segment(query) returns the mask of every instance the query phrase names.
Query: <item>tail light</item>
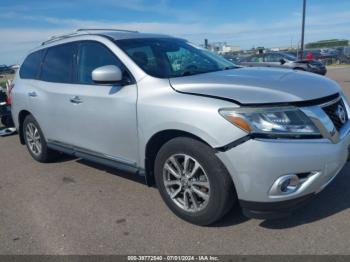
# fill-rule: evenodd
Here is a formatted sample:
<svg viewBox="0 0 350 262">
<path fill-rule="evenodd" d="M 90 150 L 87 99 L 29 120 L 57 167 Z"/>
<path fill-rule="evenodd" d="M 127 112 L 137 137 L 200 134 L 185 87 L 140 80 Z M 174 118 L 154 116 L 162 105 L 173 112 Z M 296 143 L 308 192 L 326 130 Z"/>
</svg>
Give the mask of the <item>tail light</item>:
<svg viewBox="0 0 350 262">
<path fill-rule="evenodd" d="M 7 95 L 7 104 L 12 104 L 12 96 L 11 94 L 13 89 L 15 85 L 12 83 L 11 83 L 8 88 Z"/>
</svg>

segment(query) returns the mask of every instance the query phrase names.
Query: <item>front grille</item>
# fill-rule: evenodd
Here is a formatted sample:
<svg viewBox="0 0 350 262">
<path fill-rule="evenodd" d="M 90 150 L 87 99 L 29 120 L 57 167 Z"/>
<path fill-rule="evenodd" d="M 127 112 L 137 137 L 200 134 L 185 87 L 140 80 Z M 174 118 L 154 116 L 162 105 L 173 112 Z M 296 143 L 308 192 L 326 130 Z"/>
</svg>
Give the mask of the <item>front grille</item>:
<svg viewBox="0 0 350 262">
<path fill-rule="evenodd" d="M 338 101 L 330 105 L 323 107 L 323 109 L 333 123 L 336 129 L 339 131 L 344 124 L 348 121 L 348 116 L 346 110 L 346 108 L 342 99 L 339 99 Z M 343 109 L 344 113 L 344 114 L 342 117 L 341 112 L 341 108 Z"/>
</svg>

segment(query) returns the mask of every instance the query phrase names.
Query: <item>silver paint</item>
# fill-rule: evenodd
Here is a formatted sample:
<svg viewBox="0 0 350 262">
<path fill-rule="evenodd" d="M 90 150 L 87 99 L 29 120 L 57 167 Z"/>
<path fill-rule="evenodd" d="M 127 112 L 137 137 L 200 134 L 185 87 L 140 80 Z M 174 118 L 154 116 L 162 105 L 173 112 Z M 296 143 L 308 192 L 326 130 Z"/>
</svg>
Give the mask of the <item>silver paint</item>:
<svg viewBox="0 0 350 262">
<path fill-rule="evenodd" d="M 145 152 L 147 144 L 151 138 L 161 132 L 172 130 L 182 131 L 197 137 L 213 148 L 223 147 L 248 134 L 226 120 L 218 113 L 219 109 L 238 107 L 240 103 L 276 103 L 302 101 L 319 98 L 340 92 L 349 114 L 349 106 L 337 83 L 327 78 L 303 72 L 293 72 L 281 69 L 253 68 L 244 68 L 170 79 L 159 79 L 148 75 L 131 60 L 122 50 L 106 37 L 92 34 L 83 34 L 50 43 L 35 50 L 73 41 L 87 40 L 100 42 L 110 49 L 124 64 L 134 77 L 136 84 L 124 86 L 118 85 L 81 85 L 53 83 L 36 80 L 22 80 L 17 73 L 14 83 L 12 113 L 16 127 L 19 128 L 19 114 L 24 110 L 29 111 L 38 122 L 47 140 L 56 141 L 93 151 L 117 159 L 122 159 L 140 168 L 145 168 Z M 320 106 L 301 109 L 314 117 L 323 131 L 324 137 L 320 139 L 259 139 L 249 140 L 224 152 L 217 152 L 217 156 L 225 166 L 232 178 L 239 198 L 243 200 L 266 202 L 285 200 L 320 191 L 339 171 L 346 161 L 350 139 L 350 125 L 348 121 L 340 131 L 337 139 L 332 141 L 332 135 L 327 136 L 335 127 L 326 119 L 314 113 L 320 110 Z M 283 175 L 295 173 L 311 172 L 316 170 L 320 172 L 317 178 L 306 187 L 290 195 L 271 197 L 268 193 L 274 181 Z M 142 38 L 150 35 L 125 33 L 98 32 L 114 38 Z M 231 99 L 239 103 L 220 99 Z"/>
</svg>

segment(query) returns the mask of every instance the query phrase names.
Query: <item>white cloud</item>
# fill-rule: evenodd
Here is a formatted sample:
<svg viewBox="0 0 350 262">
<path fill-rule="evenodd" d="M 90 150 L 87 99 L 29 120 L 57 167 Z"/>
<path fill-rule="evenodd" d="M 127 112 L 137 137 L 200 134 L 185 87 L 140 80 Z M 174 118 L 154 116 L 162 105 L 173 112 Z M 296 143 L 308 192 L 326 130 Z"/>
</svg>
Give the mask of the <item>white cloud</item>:
<svg viewBox="0 0 350 262">
<path fill-rule="evenodd" d="M 239 45 L 244 48 L 249 48 L 253 46 L 289 46 L 291 41 L 296 45 L 300 37 L 300 26 L 301 22 L 300 13 L 293 13 L 283 19 L 267 24 L 251 19 L 236 23 L 224 23 L 219 25 L 206 23 L 199 19 L 190 20 L 186 22 L 163 23 L 159 22 L 134 22 L 128 23 L 115 21 L 93 20 L 63 19 L 55 17 L 25 15 L 9 10 L 0 13 L 0 19 L 16 19 L 24 24 L 27 21 L 45 23 L 47 28 L 0 28 L 0 34 L 2 37 L 0 43 L 0 55 L 1 59 L 0 63 L 14 63 L 20 61 L 20 57 L 24 55 L 26 51 L 53 35 L 69 32 L 77 28 L 117 28 L 169 34 L 185 38 L 197 43 L 202 43 L 204 38 L 208 38 L 211 41 L 226 41 L 233 44 Z M 306 20 L 306 42 L 323 39 L 332 38 L 350 38 L 350 11 L 327 12 L 327 10 L 316 9 L 317 12 L 310 12 Z M 114 4 L 123 5 L 130 9 L 141 9 L 146 8 L 143 0 L 131 0 L 133 1 L 117 2 Z M 168 8 L 167 1 L 161 1 L 158 7 L 160 12 Z"/>
</svg>

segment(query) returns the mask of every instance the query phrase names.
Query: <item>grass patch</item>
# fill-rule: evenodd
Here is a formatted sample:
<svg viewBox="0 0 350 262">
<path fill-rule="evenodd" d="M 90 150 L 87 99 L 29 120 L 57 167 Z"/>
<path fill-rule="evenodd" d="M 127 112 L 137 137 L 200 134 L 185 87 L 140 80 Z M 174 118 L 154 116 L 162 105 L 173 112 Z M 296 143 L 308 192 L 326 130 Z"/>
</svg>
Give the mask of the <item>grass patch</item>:
<svg viewBox="0 0 350 262">
<path fill-rule="evenodd" d="M 7 74 L 3 75 L 0 75 L 0 87 L 6 89 L 6 84 L 7 80 L 12 80 L 14 79 L 14 75 L 12 74 Z"/>
</svg>

